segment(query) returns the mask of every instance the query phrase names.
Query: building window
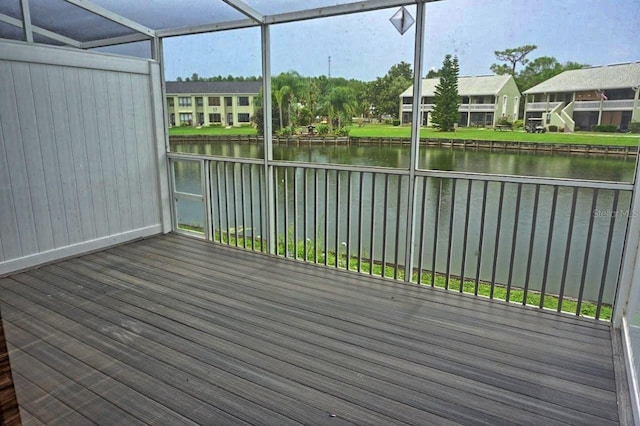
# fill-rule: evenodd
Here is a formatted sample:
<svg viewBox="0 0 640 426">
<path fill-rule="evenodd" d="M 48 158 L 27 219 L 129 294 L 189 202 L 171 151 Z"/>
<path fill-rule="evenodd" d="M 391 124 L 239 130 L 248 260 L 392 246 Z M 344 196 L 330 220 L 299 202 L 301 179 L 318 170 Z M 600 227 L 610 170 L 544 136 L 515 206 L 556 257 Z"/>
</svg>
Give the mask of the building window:
<svg viewBox="0 0 640 426">
<path fill-rule="evenodd" d="M 519 113 L 519 104 L 520 98 L 516 96 L 514 99 L 514 103 L 513 118 L 514 121 L 518 119 Z"/>
<path fill-rule="evenodd" d="M 196 97 L 196 106 L 202 107 L 203 105 L 203 98 L 201 97 Z"/>
<path fill-rule="evenodd" d="M 204 113 L 198 113 L 198 124 L 202 126 L 204 123 Z"/>
<path fill-rule="evenodd" d="M 403 97 L 403 104 L 407 105 L 411 105 L 413 102 L 413 97 Z"/>
<path fill-rule="evenodd" d="M 221 121 L 221 114 L 219 113 L 213 113 L 209 114 L 209 122 L 216 123 L 220 123 Z"/>
<path fill-rule="evenodd" d="M 241 106 L 249 106 L 249 97 L 245 96 L 240 96 L 238 99 L 238 105 Z"/>
<path fill-rule="evenodd" d="M 506 116 L 507 112 L 507 105 L 508 97 L 507 95 L 503 95 L 503 99 L 502 112 L 503 116 Z"/>
<path fill-rule="evenodd" d="M 242 123 L 246 123 L 250 122 L 250 114 L 248 113 L 239 113 L 238 116 L 238 122 Z"/>
<path fill-rule="evenodd" d="M 220 98 L 218 97 L 210 97 L 209 96 L 208 101 L 209 106 L 220 106 Z"/>
<path fill-rule="evenodd" d="M 190 107 L 192 104 L 191 98 L 189 97 L 179 97 L 178 100 L 179 101 L 178 103 L 180 107 Z"/>
<path fill-rule="evenodd" d="M 168 106 L 170 107 L 174 107 L 174 98 L 172 97 L 168 97 L 167 100 Z"/>
<path fill-rule="evenodd" d="M 180 113 L 179 116 L 180 120 L 180 124 L 185 124 L 192 125 L 192 113 Z"/>
<path fill-rule="evenodd" d="M 227 107 L 231 107 L 232 105 L 232 97 L 225 97 L 225 104 Z"/>
</svg>

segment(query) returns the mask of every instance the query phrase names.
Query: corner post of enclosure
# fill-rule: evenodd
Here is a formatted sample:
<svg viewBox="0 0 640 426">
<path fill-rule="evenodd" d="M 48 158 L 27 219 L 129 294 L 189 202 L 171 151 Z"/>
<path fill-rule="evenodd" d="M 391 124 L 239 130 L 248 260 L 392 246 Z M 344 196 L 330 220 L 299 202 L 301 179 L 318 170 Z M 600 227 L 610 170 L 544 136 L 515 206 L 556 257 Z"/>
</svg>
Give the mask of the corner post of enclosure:
<svg viewBox="0 0 640 426">
<path fill-rule="evenodd" d="M 271 70 L 270 53 L 270 25 L 262 24 L 261 29 L 262 74 L 263 92 L 263 123 L 264 151 L 265 207 L 265 219 L 266 229 L 262 232 L 267 235 L 268 253 L 272 254 L 276 254 L 275 215 L 275 209 L 273 171 L 272 124 Z"/>
<path fill-rule="evenodd" d="M 407 214 L 407 224 L 405 246 L 405 271 L 404 278 L 405 282 L 410 282 L 412 277 L 414 259 L 416 212 L 417 202 L 416 171 L 418 167 L 420 133 L 421 101 L 422 83 L 425 12 L 425 4 L 422 2 L 417 2 L 417 11 L 414 51 L 414 73 L 412 119 L 411 148 L 409 172 Z"/>
<path fill-rule="evenodd" d="M 152 59 L 157 60 L 157 65 L 152 62 L 150 64 L 152 71 L 151 85 L 154 115 L 154 122 L 157 152 L 158 181 L 160 193 L 159 199 L 160 205 L 162 228 L 163 232 L 167 233 L 174 229 L 175 222 L 174 213 L 171 190 L 170 179 L 172 179 L 172 171 L 167 156 L 169 149 L 168 124 L 166 106 L 164 64 L 162 39 L 158 37 L 154 37 L 151 41 L 151 49 Z M 154 68 L 159 71 L 153 72 Z"/>
<path fill-rule="evenodd" d="M 29 0 L 21 0 L 20 2 L 22 15 L 23 27 L 23 31 L 26 42 L 30 43 L 34 43 L 33 34 L 33 28 L 30 13 Z"/>
<path fill-rule="evenodd" d="M 623 317 L 631 301 L 636 301 L 640 299 L 640 286 L 633 286 L 633 281 L 638 282 L 637 271 L 640 269 L 637 264 L 638 260 L 638 252 L 640 241 L 640 207 L 640 156 L 637 157 L 635 170 L 632 200 L 628 217 L 627 231 L 624 246 L 623 257 L 615 299 L 612 321 L 615 328 L 621 327 Z"/>
</svg>

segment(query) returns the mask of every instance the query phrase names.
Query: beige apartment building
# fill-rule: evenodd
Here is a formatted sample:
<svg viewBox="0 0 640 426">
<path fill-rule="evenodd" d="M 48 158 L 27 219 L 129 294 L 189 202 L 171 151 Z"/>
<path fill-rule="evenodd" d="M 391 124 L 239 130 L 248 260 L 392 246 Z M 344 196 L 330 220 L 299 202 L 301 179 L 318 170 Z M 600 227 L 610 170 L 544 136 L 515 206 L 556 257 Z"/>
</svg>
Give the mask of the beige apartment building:
<svg viewBox="0 0 640 426">
<path fill-rule="evenodd" d="M 187 82 L 167 81 L 166 86 L 167 120 L 171 127 L 184 125 L 195 126 L 221 125 L 225 127 L 234 126 L 238 127 L 251 124 L 251 118 L 254 113 L 254 99 L 259 93 L 262 83 L 258 81 L 221 81 L 209 82 L 203 81 Z"/>
</svg>

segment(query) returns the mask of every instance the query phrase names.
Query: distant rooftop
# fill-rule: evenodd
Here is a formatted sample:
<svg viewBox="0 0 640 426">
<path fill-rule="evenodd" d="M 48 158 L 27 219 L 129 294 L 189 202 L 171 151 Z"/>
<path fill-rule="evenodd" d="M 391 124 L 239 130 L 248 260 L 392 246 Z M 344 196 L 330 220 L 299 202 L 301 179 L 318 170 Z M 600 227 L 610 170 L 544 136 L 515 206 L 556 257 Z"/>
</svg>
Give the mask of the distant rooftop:
<svg viewBox="0 0 640 426">
<path fill-rule="evenodd" d="M 188 82 L 166 81 L 166 93 L 169 94 L 258 94 L 263 84 L 259 81 L 215 81 L 211 82 L 205 81 Z"/>
<path fill-rule="evenodd" d="M 458 92 L 460 96 L 471 96 L 496 95 L 512 76 L 509 75 L 486 75 L 482 76 L 467 76 L 459 77 L 458 82 Z M 439 82 L 439 78 L 422 79 L 422 96 L 430 97 L 435 95 L 435 91 L 436 87 Z M 413 84 L 399 96 L 412 96 L 413 92 Z"/>
<path fill-rule="evenodd" d="M 628 88 L 640 85 L 640 62 L 617 64 L 566 71 L 543 82 L 525 91 L 525 94 L 543 93 L 564 92 Z"/>
</svg>

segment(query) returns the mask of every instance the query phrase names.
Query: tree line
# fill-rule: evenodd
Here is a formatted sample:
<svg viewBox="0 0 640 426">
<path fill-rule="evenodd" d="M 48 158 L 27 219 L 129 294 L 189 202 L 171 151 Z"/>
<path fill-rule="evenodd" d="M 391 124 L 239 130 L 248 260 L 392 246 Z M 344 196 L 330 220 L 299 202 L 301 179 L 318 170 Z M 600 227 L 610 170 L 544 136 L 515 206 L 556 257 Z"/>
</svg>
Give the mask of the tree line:
<svg viewBox="0 0 640 426">
<path fill-rule="evenodd" d="M 294 71 L 282 73 L 272 78 L 273 127 L 275 131 L 298 126 L 305 126 L 314 122 L 318 116 L 325 118 L 330 129 L 334 128 L 341 129 L 346 122 L 351 122 L 352 117 L 369 118 L 398 118 L 400 103 L 399 95 L 412 85 L 413 73 L 412 66 L 404 61 L 392 66 L 384 76 L 368 82 L 352 79 L 325 76 L 305 77 Z M 494 52 L 496 59 L 502 63 L 493 63 L 490 68 L 496 74 L 512 74 L 520 90 L 524 91 L 566 70 L 581 68 L 587 66 L 576 62 L 561 63 L 554 57 L 542 56 L 530 61 L 529 56 L 538 47 L 534 45 L 526 45 Z M 458 104 L 457 81 L 459 69 L 458 58 L 447 55 L 440 69 L 430 70 L 424 78 L 441 78 L 435 96 L 435 109 L 433 113 L 433 120 L 437 128 L 442 122 L 442 130 L 449 130 L 458 118 Z M 230 75 L 201 78 L 196 72 L 191 76 L 183 79 L 179 77 L 176 81 L 261 81 L 259 76 L 240 77 Z M 256 113 L 253 119 L 260 130 L 263 126 L 262 93 L 256 99 Z M 519 65 L 522 69 L 517 71 Z"/>
</svg>

